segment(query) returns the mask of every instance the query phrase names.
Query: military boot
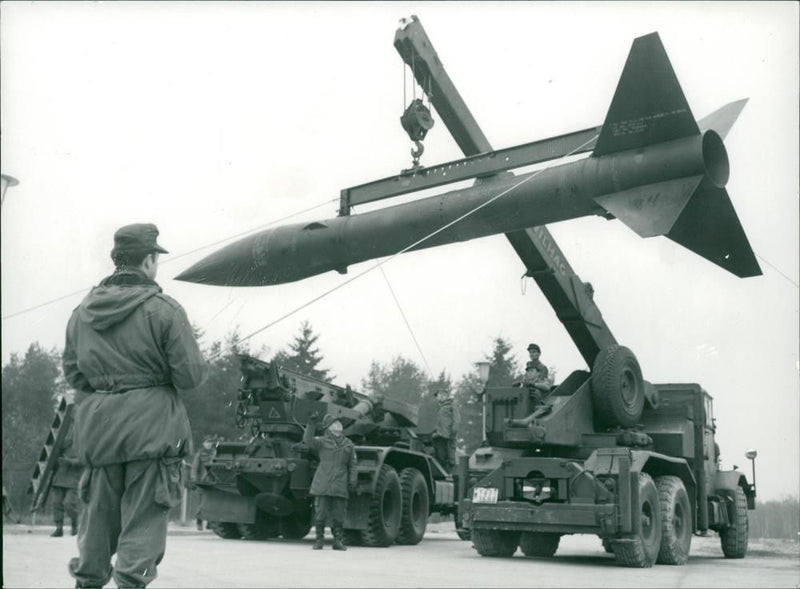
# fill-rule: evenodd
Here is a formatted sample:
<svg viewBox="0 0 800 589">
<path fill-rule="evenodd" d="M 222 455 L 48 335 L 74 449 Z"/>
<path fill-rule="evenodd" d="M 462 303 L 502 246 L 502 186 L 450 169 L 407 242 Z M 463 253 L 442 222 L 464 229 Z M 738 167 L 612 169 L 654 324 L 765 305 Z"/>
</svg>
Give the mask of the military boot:
<svg viewBox="0 0 800 589">
<path fill-rule="evenodd" d="M 333 539 L 333 550 L 337 550 L 344 551 L 348 549 L 343 542 L 343 524 L 340 522 L 334 522 L 332 527 Z"/>
<path fill-rule="evenodd" d="M 312 549 L 319 550 L 323 549 L 324 541 L 324 530 L 325 528 L 324 523 L 316 523 L 316 539 Z"/>
<path fill-rule="evenodd" d="M 57 524 L 55 531 L 49 536 L 54 537 L 62 537 L 63 535 L 63 528 L 62 524 Z"/>
</svg>

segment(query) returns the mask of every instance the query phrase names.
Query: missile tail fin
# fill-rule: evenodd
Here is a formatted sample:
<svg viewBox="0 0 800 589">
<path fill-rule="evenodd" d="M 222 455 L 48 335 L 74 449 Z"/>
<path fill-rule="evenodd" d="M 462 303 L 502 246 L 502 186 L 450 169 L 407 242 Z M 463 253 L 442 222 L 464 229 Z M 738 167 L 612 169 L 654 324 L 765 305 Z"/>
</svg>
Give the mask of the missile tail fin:
<svg viewBox="0 0 800 589">
<path fill-rule="evenodd" d="M 635 39 L 622 73 L 594 151 L 594 156 L 632 149 L 697 134 L 699 130 L 658 34 L 653 33 Z"/>
<path fill-rule="evenodd" d="M 700 130 L 704 133 L 708 130 L 713 130 L 724 139 L 737 119 L 749 99 L 745 98 L 740 100 L 729 103 L 703 118 L 698 123 Z"/>
<path fill-rule="evenodd" d="M 737 276 L 742 278 L 761 275 L 761 270 L 726 190 L 718 187 L 702 174 L 643 186 L 595 198 L 596 202 L 642 237 L 665 236 Z"/>
<path fill-rule="evenodd" d="M 630 228 L 641 237 L 650 237 L 667 234 L 673 227 L 701 181 L 702 175 L 688 177 L 635 187 L 631 189 L 593 198 L 596 202 Z"/>
<path fill-rule="evenodd" d="M 728 194 L 726 188 L 719 188 L 705 177 L 666 236 L 672 240 L 741 278 L 757 276 L 763 274 Z"/>
</svg>

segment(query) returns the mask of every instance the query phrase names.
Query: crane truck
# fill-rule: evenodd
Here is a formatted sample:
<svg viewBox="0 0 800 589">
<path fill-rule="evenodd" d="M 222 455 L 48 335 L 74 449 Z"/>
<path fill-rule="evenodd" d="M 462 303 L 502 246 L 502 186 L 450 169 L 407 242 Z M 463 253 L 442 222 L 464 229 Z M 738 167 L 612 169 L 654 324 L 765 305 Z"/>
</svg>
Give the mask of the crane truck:
<svg viewBox="0 0 800 589">
<path fill-rule="evenodd" d="M 417 17 L 410 18 L 396 31 L 395 46 L 467 157 L 428 168 L 420 166 L 421 140 L 433 123 L 423 104 L 413 103 L 401 121 L 415 145 L 413 166 L 399 175 L 341 190 L 339 218 L 274 228 L 245 238 L 207 257 L 177 277 L 184 281 L 231 286 L 262 286 L 298 280 L 331 270 L 346 273 L 349 263 L 503 232 L 544 294 L 591 370 L 575 371 L 541 400 L 524 387 L 492 387 L 483 392 L 486 440 L 450 480 L 430 477 L 436 483 L 458 485 L 456 517 L 460 537 L 470 537 L 482 556 L 511 556 L 519 548 L 528 556 L 553 556 L 563 534 L 597 534 L 622 566 L 648 567 L 656 562 L 681 565 L 688 559 L 692 535 L 718 531 L 725 557 L 742 558 L 747 550 L 747 510 L 755 508 L 755 488 L 740 471 L 720 469 L 711 396 L 697 384 L 652 384 L 645 380 L 634 352 L 618 343 L 593 300 L 593 289 L 576 275 L 544 224 L 589 215 L 620 220 L 642 237 L 663 235 L 741 278 L 762 273 L 725 188 L 730 172 L 723 141 L 747 101 L 732 102 L 696 122 L 657 33 L 638 37 L 634 42 L 603 125 L 507 149 L 493 150 L 447 75 Z M 356 206 L 475 177 L 473 187 L 357 215 L 350 212 Z M 589 157 L 517 176 L 509 170 L 590 152 Z"/>
</svg>

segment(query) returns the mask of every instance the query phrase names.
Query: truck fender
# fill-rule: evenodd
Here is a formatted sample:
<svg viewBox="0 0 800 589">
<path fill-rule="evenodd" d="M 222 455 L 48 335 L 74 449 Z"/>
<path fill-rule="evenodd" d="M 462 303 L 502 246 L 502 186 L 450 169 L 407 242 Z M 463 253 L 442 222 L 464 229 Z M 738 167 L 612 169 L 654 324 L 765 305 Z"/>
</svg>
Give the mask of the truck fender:
<svg viewBox="0 0 800 589">
<path fill-rule="evenodd" d="M 732 496 L 737 486 L 742 488 L 747 499 L 748 510 L 755 509 L 755 495 L 745 476 L 741 471 L 734 470 L 728 471 L 717 471 L 714 480 L 714 487 L 715 493 Z"/>
</svg>

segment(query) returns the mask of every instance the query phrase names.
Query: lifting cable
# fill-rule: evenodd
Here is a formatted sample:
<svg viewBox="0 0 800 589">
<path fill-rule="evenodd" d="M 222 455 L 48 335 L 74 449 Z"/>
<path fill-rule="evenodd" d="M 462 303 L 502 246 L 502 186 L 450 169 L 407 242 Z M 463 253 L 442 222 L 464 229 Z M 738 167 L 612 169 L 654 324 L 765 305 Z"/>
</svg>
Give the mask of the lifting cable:
<svg viewBox="0 0 800 589">
<path fill-rule="evenodd" d="M 403 309 L 389 280 L 382 266 L 380 269 L 389 290 L 394 300 L 415 345 L 426 367 L 430 380 L 433 380 L 433 373 L 425 355 L 422 350 L 420 345 Z"/>
<path fill-rule="evenodd" d="M 311 211 L 334 202 L 338 202 L 339 198 L 334 198 L 277 219 L 272 220 L 267 223 L 199 247 L 187 252 L 167 257 L 163 260 L 159 260 L 159 266 L 165 265 L 183 257 L 196 253 L 203 250 L 252 233 L 266 228 L 294 217 Z M 1 316 L 3 321 L 49 305 L 60 301 L 89 291 L 92 287 L 87 287 L 29 307 Z"/>
</svg>

